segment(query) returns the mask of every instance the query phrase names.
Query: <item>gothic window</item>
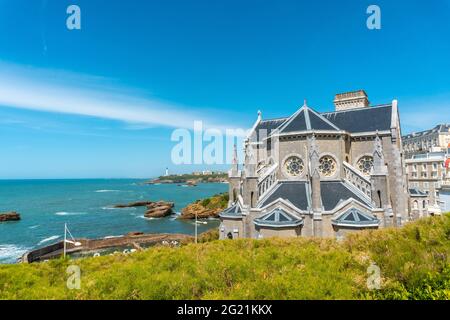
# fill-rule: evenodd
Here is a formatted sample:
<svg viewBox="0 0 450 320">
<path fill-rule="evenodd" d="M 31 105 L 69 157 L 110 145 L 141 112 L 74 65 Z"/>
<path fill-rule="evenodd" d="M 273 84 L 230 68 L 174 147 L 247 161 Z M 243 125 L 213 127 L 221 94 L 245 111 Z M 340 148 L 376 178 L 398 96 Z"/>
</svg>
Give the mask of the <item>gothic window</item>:
<svg viewBox="0 0 450 320">
<path fill-rule="evenodd" d="M 285 162 L 285 171 L 291 176 L 298 176 L 302 174 L 304 170 L 304 165 L 303 160 L 298 157 L 294 156 L 290 156 Z"/>
<path fill-rule="evenodd" d="M 373 157 L 369 156 L 364 156 L 360 158 L 357 163 L 357 168 L 365 175 L 370 175 L 371 170 L 373 166 Z"/>
<path fill-rule="evenodd" d="M 334 175 L 336 171 L 337 167 L 336 161 L 330 156 L 323 156 L 319 161 L 319 170 L 323 176 L 329 177 Z"/>
</svg>

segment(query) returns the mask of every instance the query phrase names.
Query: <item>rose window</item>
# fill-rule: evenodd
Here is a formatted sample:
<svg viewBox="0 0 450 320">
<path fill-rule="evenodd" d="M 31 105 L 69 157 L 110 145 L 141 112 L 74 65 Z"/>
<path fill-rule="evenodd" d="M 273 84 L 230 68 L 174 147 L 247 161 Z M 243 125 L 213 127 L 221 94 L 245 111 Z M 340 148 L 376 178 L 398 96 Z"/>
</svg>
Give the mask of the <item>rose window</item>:
<svg viewBox="0 0 450 320">
<path fill-rule="evenodd" d="M 373 158 L 370 156 L 364 156 L 360 158 L 357 163 L 357 167 L 362 173 L 366 175 L 370 175 L 371 170 L 373 166 Z"/>
<path fill-rule="evenodd" d="M 336 166 L 337 168 L 336 161 L 330 156 L 323 156 L 319 161 L 319 170 L 323 176 L 333 176 L 336 171 Z"/>
<path fill-rule="evenodd" d="M 297 176 L 301 175 L 304 169 L 304 165 L 302 159 L 298 158 L 299 157 L 292 156 L 287 159 L 285 163 L 285 169 L 288 174 L 292 176 Z"/>
</svg>

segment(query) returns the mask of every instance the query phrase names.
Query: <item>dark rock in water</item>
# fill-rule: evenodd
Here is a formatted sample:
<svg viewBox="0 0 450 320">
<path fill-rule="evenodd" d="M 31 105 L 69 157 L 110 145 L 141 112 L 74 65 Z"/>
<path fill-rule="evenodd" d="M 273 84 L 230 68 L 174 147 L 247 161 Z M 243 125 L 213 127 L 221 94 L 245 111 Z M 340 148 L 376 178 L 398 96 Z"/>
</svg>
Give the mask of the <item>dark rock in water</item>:
<svg viewBox="0 0 450 320">
<path fill-rule="evenodd" d="M 142 232 L 130 232 L 125 235 L 127 236 L 140 236 L 145 234 Z"/>
<path fill-rule="evenodd" d="M 8 212 L 4 213 L 0 213 L 0 222 L 17 221 L 21 220 L 20 214 L 19 214 L 16 212 Z"/>
<path fill-rule="evenodd" d="M 127 204 L 120 204 L 112 206 L 115 208 L 124 208 L 137 207 L 141 207 L 150 205 L 154 202 L 148 201 L 136 201 L 138 202 L 134 202 Z"/>
<path fill-rule="evenodd" d="M 170 202 L 160 201 L 156 202 L 148 201 L 140 201 L 138 202 L 134 202 L 127 204 L 119 204 L 114 206 L 114 208 L 121 208 L 140 207 L 144 206 L 147 207 L 146 214 L 145 212 L 145 217 L 158 218 L 164 217 L 173 214 L 174 203 Z"/>
<path fill-rule="evenodd" d="M 148 205 L 147 206 L 147 210 L 144 216 L 148 218 L 159 218 L 168 216 L 173 214 L 174 212 L 173 211 L 174 203 L 161 201 L 157 201 L 159 202 L 154 202 Z"/>
</svg>

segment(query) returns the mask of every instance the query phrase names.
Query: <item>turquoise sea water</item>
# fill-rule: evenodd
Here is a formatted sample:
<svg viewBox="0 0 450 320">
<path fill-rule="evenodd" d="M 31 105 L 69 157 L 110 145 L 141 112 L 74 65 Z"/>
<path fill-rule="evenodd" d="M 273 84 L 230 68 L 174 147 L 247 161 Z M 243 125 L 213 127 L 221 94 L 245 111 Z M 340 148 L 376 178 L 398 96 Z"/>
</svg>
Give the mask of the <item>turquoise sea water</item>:
<svg viewBox="0 0 450 320">
<path fill-rule="evenodd" d="M 148 219 L 144 217 L 145 208 L 112 209 L 111 205 L 142 200 L 156 201 L 162 200 L 175 202 L 175 211 L 180 212 L 183 207 L 196 200 L 227 191 L 227 185 L 219 183 L 200 184 L 196 187 L 183 187 L 175 184 L 159 185 L 144 185 L 142 180 L 123 179 L 113 180 L 36 180 L 0 181 L 0 212 L 9 211 L 16 211 L 21 214 L 22 220 L 17 222 L 0 223 L 0 263 L 13 263 L 26 251 L 58 241 L 63 238 L 64 224 L 67 223 L 70 230 L 75 238 L 99 238 L 123 235 L 129 232 L 136 231 L 148 233 L 177 233 L 194 234 L 194 221 L 185 221 L 175 220 L 175 216 L 158 219 Z M 198 225 L 198 231 L 202 232 L 218 226 L 218 220 L 206 220 L 207 224 Z"/>
</svg>

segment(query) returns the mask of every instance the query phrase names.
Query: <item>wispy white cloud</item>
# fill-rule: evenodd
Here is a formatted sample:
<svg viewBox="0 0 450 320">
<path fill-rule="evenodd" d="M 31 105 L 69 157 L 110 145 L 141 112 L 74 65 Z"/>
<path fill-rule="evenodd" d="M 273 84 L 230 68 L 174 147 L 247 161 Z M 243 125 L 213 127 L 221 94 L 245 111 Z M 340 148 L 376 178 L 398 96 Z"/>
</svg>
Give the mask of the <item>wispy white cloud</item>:
<svg viewBox="0 0 450 320">
<path fill-rule="evenodd" d="M 209 112 L 151 97 L 141 91 L 135 90 L 121 86 L 118 82 L 112 79 L 63 71 L 36 68 L 31 66 L 22 66 L 0 61 L 0 104 L 7 107 L 32 110 L 45 112 L 60 113 L 100 118 L 121 121 L 127 123 L 126 128 L 132 129 L 147 128 L 157 126 L 192 129 L 194 121 L 199 120 L 203 121 L 205 127 L 212 127 L 220 129 L 234 128 L 235 125 L 228 126 L 218 115 L 214 118 Z"/>
</svg>

